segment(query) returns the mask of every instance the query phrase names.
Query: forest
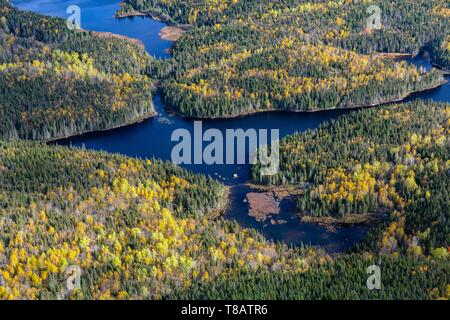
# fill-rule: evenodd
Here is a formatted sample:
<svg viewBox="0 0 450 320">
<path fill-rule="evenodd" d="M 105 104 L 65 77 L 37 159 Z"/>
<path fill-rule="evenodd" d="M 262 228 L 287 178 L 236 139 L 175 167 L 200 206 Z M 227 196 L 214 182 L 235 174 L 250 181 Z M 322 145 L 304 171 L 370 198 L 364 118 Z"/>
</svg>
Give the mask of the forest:
<svg viewBox="0 0 450 320">
<path fill-rule="evenodd" d="M 219 277 L 217 281 L 196 283 L 187 290 L 177 289 L 172 296 L 178 299 L 211 299 L 226 300 L 231 298 L 238 300 L 275 300 L 279 299 L 288 300 L 337 300 L 380 299 L 384 300 L 419 299 L 448 299 L 450 292 L 450 286 L 446 286 L 446 293 L 441 294 L 441 284 L 449 281 L 448 274 L 450 270 L 448 260 L 444 259 L 429 260 L 403 256 L 394 258 L 385 256 L 379 257 L 367 253 L 365 254 L 351 254 L 320 263 L 306 272 L 297 273 L 283 270 L 255 272 L 244 271 L 236 274 Z M 365 282 L 367 277 L 367 266 L 373 264 L 379 264 L 383 271 L 383 285 L 382 290 L 368 290 Z"/>
<path fill-rule="evenodd" d="M 442 68 L 448 72 L 450 69 L 450 35 L 445 38 L 441 40 L 436 42 L 436 45 L 431 48 L 431 57 L 435 64 Z"/>
<path fill-rule="evenodd" d="M 157 76 L 163 78 L 162 85 L 165 104 L 174 111 L 183 115 L 204 118 L 234 116 L 270 110 L 286 110 L 309 111 L 342 107 L 368 106 L 401 99 L 414 91 L 419 91 L 442 83 L 442 74 L 436 70 L 426 73 L 402 62 L 394 61 L 377 53 L 405 53 L 416 54 L 423 50 L 430 51 L 437 64 L 448 68 L 449 52 L 447 46 L 448 42 L 450 9 L 448 2 L 443 0 L 364 1 L 316 1 L 294 0 L 287 1 L 225 0 L 218 1 L 150 0 L 125 0 L 117 15 L 132 14 L 137 11 L 147 14 L 156 15 L 169 22 L 190 27 L 175 45 L 171 61 L 158 69 Z M 380 10 L 381 27 L 371 28 L 367 24 L 373 12 L 366 12 L 371 4 L 376 4 Z"/>
<path fill-rule="evenodd" d="M 210 219 L 211 210 L 222 208 L 224 187 L 210 178 L 192 174 L 171 164 L 153 160 L 139 160 L 118 155 L 52 146 L 34 142 L 0 142 L 0 182 L 3 187 L 0 193 L 0 299 L 150 299 L 170 297 L 175 288 L 188 288 L 192 283 L 213 281 L 219 274 L 249 269 L 258 270 L 283 267 L 287 270 L 295 270 L 301 263 L 294 260 L 301 255 L 284 246 L 266 242 L 252 230 L 243 230 L 233 223 Z M 65 285 L 66 271 L 72 264 L 82 268 L 81 288 L 68 293 Z M 320 254 L 310 251 L 304 263 L 315 264 Z"/>
<path fill-rule="evenodd" d="M 330 255 L 318 248 L 306 247 L 288 248 L 285 244 L 268 242 L 254 230 L 241 228 L 236 223 L 211 216 L 223 207 L 224 186 L 212 179 L 193 174 L 174 165 L 156 160 L 141 160 L 113 154 L 45 145 L 39 142 L 0 142 L 0 231 L 0 299 L 181 299 L 185 298 L 268 299 L 340 299 L 433 299 L 450 297 L 450 274 L 447 249 L 438 247 L 430 251 L 421 251 L 416 248 L 390 252 L 383 249 L 383 239 L 371 249 L 363 244 L 347 254 Z M 367 278 L 366 267 L 375 263 L 382 266 L 385 287 L 380 290 L 369 291 L 365 284 Z M 80 287 L 68 292 L 66 281 L 72 266 L 80 267 Z M 396 228 L 388 227 L 388 241 L 408 238 L 410 231 L 399 223 Z M 419 245 L 434 237 L 435 224 L 424 217 L 420 228 L 431 227 L 432 231 L 423 231 Z"/>
<path fill-rule="evenodd" d="M 371 240 L 379 239 L 381 252 L 392 254 L 396 253 L 413 252 L 417 254 L 429 254 L 436 250 L 447 250 L 450 239 L 450 227 L 448 222 L 450 213 L 450 186 L 448 182 L 450 173 L 450 105 L 420 101 L 362 110 L 343 117 L 322 126 L 318 129 L 286 137 L 280 144 L 280 172 L 273 176 L 260 176 L 259 165 L 253 166 L 252 177 L 256 183 L 276 185 L 285 184 L 293 185 L 302 191 L 297 201 L 298 210 L 300 217 L 320 221 L 327 217 L 334 217 L 337 221 L 357 215 L 364 215 L 368 217 L 382 217 L 387 228 L 374 228 Z"/>
<path fill-rule="evenodd" d="M 146 74 L 152 60 L 143 48 L 126 40 L 105 36 L 98 33 L 68 29 L 65 20 L 47 17 L 14 9 L 6 0 L 0 0 L 0 138 L 8 140 L 21 139 L 47 140 L 65 137 L 88 131 L 109 129 L 137 121 L 150 116 L 154 113 L 151 95 L 153 82 Z"/>
</svg>

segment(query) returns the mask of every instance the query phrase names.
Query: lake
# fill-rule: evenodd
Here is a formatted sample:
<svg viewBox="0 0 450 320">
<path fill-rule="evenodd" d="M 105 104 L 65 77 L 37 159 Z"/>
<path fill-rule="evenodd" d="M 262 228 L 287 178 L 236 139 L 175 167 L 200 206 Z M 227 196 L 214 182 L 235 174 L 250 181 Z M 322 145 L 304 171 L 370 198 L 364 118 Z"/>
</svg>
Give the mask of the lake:
<svg viewBox="0 0 450 320">
<path fill-rule="evenodd" d="M 214 177 L 231 187 L 229 207 L 225 217 L 238 221 L 242 226 L 255 228 L 269 239 L 285 242 L 292 245 L 306 244 L 319 245 L 331 252 L 344 250 L 363 238 L 367 231 L 366 226 L 338 227 L 334 233 L 316 225 L 302 223 L 296 218 L 294 206 L 281 203 L 279 218 L 285 220 L 285 224 L 275 225 L 265 222 L 259 222 L 248 216 L 248 205 L 245 201 L 245 196 L 251 189 L 244 184 L 249 178 L 249 165 L 202 165 L 184 165 L 187 169 Z M 181 118 L 165 111 L 160 95 L 155 94 L 154 103 L 158 115 L 141 123 L 104 132 L 92 133 L 59 141 L 58 144 L 124 154 L 132 157 L 170 159 L 172 150 L 176 143 L 171 141 L 172 132 L 177 129 L 186 129 L 193 133 L 194 120 Z M 65 18 L 70 15 L 65 10 L 71 5 L 78 5 L 81 10 L 81 25 L 82 29 L 116 33 L 141 40 L 149 54 L 157 58 L 164 59 L 170 57 L 168 52 L 173 42 L 162 40 L 158 34 L 165 24 L 148 18 L 140 17 L 121 19 L 115 19 L 114 14 L 119 6 L 119 0 L 62 0 L 58 1 L 48 0 L 14 0 L 13 4 L 21 9 L 34 11 L 43 14 Z M 203 131 L 212 128 L 218 129 L 225 135 L 225 129 L 279 129 L 280 137 L 318 127 L 322 123 L 336 118 L 352 111 L 348 110 L 332 110 L 310 113 L 269 112 L 231 119 L 221 120 L 202 120 Z M 410 101 L 419 98 L 450 102 L 450 84 L 448 83 L 440 87 L 429 91 L 412 95 L 405 100 Z M 418 57 L 408 61 L 427 69 L 431 68 L 430 62 L 425 59 Z"/>
</svg>

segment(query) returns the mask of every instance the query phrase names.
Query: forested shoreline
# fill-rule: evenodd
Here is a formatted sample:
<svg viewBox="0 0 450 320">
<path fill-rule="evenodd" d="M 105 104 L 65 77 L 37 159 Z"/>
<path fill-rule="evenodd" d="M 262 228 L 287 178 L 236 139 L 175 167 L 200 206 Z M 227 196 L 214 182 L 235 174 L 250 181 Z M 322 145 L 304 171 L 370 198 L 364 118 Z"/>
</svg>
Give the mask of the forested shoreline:
<svg viewBox="0 0 450 320">
<path fill-rule="evenodd" d="M 155 62 L 141 47 L 121 38 L 103 37 L 87 31 L 68 31 L 64 20 L 16 10 L 5 0 L 0 0 L 0 299 L 446 299 L 450 299 L 450 140 L 450 104 L 419 100 L 364 109 L 344 115 L 315 129 L 283 138 L 280 147 L 280 173 L 263 177 L 260 164 L 252 166 L 252 182 L 269 187 L 287 185 L 300 191 L 296 200 L 299 217 L 344 219 L 352 215 L 382 216 L 383 220 L 371 227 L 364 239 L 346 252 L 328 254 L 320 247 L 286 245 L 268 240 L 254 229 L 248 229 L 217 215 L 227 204 L 227 188 L 214 178 L 190 172 L 168 162 L 53 145 L 29 140 L 47 140 L 93 130 L 106 130 L 154 113 L 151 94 L 155 79 L 161 80 L 164 98 L 169 107 L 184 115 L 212 117 L 235 116 L 243 113 L 276 110 L 306 111 L 380 103 L 442 82 L 442 73 L 434 68 L 429 72 L 377 55 L 374 51 L 417 52 L 427 45 L 434 62 L 448 67 L 448 2 L 439 0 L 379 1 L 388 17 L 385 30 L 359 32 L 369 2 L 352 1 L 248 0 L 126 0 L 118 15 L 139 11 L 164 16 L 174 22 L 192 26 L 175 45 L 173 59 Z M 381 267 L 381 290 L 367 289 L 368 266 Z M 80 286 L 72 288 L 66 283 L 75 274 L 80 275 Z"/>
<path fill-rule="evenodd" d="M 450 35 L 445 38 L 439 41 L 437 41 L 435 45 L 431 47 L 430 52 L 431 50 L 431 58 L 434 63 L 443 69 L 449 74 L 450 72 Z"/>
<path fill-rule="evenodd" d="M 360 106 L 369 106 L 402 99 L 410 93 L 439 85 L 443 81 L 442 74 L 436 70 L 426 73 L 412 66 L 380 57 L 377 52 L 396 52 L 416 54 L 425 49 L 431 50 L 433 59 L 445 67 L 450 52 L 446 51 L 445 37 L 449 34 L 448 20 L 450 9 L 445 1 L 382 1 L 375 3 L 380 7 L 383 18 L 381 30 L 367 29 L 366 23 L 370 15 L 366 11 L 371 3 L 355 1 L 346 2 L 326 1 L 299 1 L 295 0 L 278 2 L 246 0 L 232 1 L 223 0 L 214 5 L 208 1 L 200 0 L 194 2 L 179 0 L 166 1 L 152 0 L 140 1 L 126 0 L 117 14 L 137 12 L 162 16 L 168 21 L 192 26 L 175 44 L 172 61 L 160 67 L 156 72 L 162 79 L 163 96 L 166 106 L 180 115 L 201 118 L 224 118 L 273 110 L 309 111 Z"/>
<path fill-rule="evenodd" d="M 409 225 L 393 221 L 387 229 L 381 228 L 381 235 L 374 232 L 350 253 L 330 255 L 317 248 L 303 247 L 289 248 L 284 244 L 273 244 L 253 230 L 240 228 L 236 223 L 222 219 L 210 219 L 209 212 L 223 206 L 224 187 L 213 179 L 191 173 L 172 164 L 153 160 L 141 160 L 113 154 L 45 145 L 40 142 L 0 142 L 0 228 L 0 299 L 436 299 L 449 297 L 450 267 L 446 248 L 418 249 L 436 239 L 436 226 L 424 219 L 421 223 L 416 246 L 408 245 L 411 233 Z M 378 264 L 383 270 L 382 290 L 368 290 L 366 286 L 367 266 Z M 69 291 L 65 285 L 68 268 L 80 267 L 81 287 Z M 385 248 L 385 238 L 398 244 L 391 252 Z"/>
<path fill-rule="evenodd" d="M 186 14 L 192 14 L 190 6 L 180 1 L 171 1 L 163 4 L 158 1 L 150 1 L 150 7 L 144 2 L 125 1 L 118 13 L 125 13 L 131 8 L 136 12 L 169 15 L 174 11 L 183 13 L 183 17 L 173 18 L 173 22 L 191 24 L 191 30 L 175 44 L 173 58 L 168 61 L 152 61 L 143 49 L 125 40 L 99 36 L 92 32 L 68 31 L 63 20 L 20 11 L 11 7 L 6 0 L 2 0 L 0 35 L 2 50 L 0 71 L 3 107 L 0 136 L 8 140 L 21 138 L 39 140 L 53 140 L 87 132 L 107 130 L 136 122 L 152 115 L 154 111 L 151 92 L 154 83 L 148 76 L 159 79 L 166 107 L 179 115 L 200 118 L 226 118 L 266 111 L 309 111 L 370 106 L 401 100 L 412 93 L 436 87 L 445 82 L 441 72 L 433 69 L 428 73 L 402 62 L 397 62 L 373 54 L 369 44 L 376 45 L 372 33 L 363 35 L 370 38 L 363 48 L 339 41 L 350 38 L 362 22 L 356 18 L 363 8 L 353 3 L 344 6 L 346 18 L 352 21 L 345 36 L 324 40 L 325 28 L 322 35 L 311 36 L 304 29 L 317 29 L 317 22 L 329 29 L 337 24 L 322 23 L 331 19 L 342 20 L 336 11 L 342 4 L 333 5 L 325 1 L 313 5 L 306 2 L 289 1 L 283 4 L 263 3 L 260 7 L 261 12 L 254 12 L 252 1 L 243 1 L 232 5 L 226 1 L 208 16 L 186 21 Z M 409 4 L 403 10 L 414 10 L 414 17 L 429 11 L 437 18 L 422 28 L 440 27 L 433 45 L 429 45 L 432 59 L 445 68 L 448 57 L 447 38 L 439 39 L 448 29 L 441 19 L 447 17 L 445 5 L 437 0 L 421 9 Z M 301 13 L 312 16 L 295 29 L 284 30 L 286 22 Z M 419 51 L 427 33 L 421 31 L 421 41 L 413 48 L 398 51 Z M 268 23 L 275 28 L 272 35 L 264 34 Z M 241 10 L 249 14 L 248 22 L 239 19 Z M 228 10 L 233 13 L 221 20 L 217 15 Z M 390 12 L 395 9 L 383 4 L 383 10 Z M 402 21 L 412 28 L 412 20 Z M 200 7 L 207 4 L 199 1 Z"/>
<path fill-rule="evenodd" d="M 113 37 L 108 37 L 89 31 L 68 30 L 66 21 L 62 19 L 42 16 L 34 13 L 21 11 L 14 8 L 5 0 L 0 0 L 0 138 L 8 140 L 18 139 L 48 140 L 66 137 L 89 131 L 104 130 L 122 126 L 153 115 L 154 111 L 152 97 L 153 81 L 147 75 L 147 71 L 152 61 L 143 48 L 129 41 Z"/>
<path fill-rule="evenodd" d="M 450 238 L 449 218 L 450 210 L 450 186 L 448 182 L 450 173 L 450 144 L 448 138 L 450 123 L 450 105 L 418 100 L 412 103 L 392 105 L 357 111 L 326 124 L 317 129 L 286 137 L 280 142 L 280 172 L 273 176 L 260 176 L 260 164 L 252 167 L 252 179 L 257 183 L 272 185 L 290 185 L 303 191 L 297 201 L 297 209 L 300 217 L 332 217 L 340 220 L 352 215 L 383 216 L 387 222 L 372 229 L 365 241 L 358 245 L 359 249 L 369 249 L 392 255 L 411 253 L 417 255 L 428 255 L 440 250 L 446 257 Z"/>
</svg>

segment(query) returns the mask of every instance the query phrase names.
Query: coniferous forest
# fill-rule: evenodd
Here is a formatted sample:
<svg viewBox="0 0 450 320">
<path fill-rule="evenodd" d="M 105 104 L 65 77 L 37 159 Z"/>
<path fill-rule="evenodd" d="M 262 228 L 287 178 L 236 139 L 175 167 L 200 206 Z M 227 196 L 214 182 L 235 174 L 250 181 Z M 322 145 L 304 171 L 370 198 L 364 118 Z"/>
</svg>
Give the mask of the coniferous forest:
<svg viewBox="0 0 450 320">
<path fill-rule="evenodd" d="M 450 240 L 450 231 L 448 221 L 450 211 L 449 160 L 450 151 L 448 137 L 450 122 L 450 108 L 449 104 L 426 103 L 419 100 L 418 102 L 374 108 L 356 112 L 325 125 L 318 129 L 301 134 L 289 136 L 280 143 L 280 173 L 272 176 L 260 176 L 259 166 L 253 167 L 253 178 L 255 182 L 266 184 L 289 184 L 302 187 L 303 191 L 297 202 L 300 217 L 313 218 L 333 217 L 337 220 L 359 215 L 372 216 L 387 216 L 391 223 L 380 239 L 381 251 L 393 253 L 403 249 L 426 254 L 439 250 L 445 251 Z"/>
<path fill-rule="evenodd" d="M 10 6 L 6 0 L 0 0 L 0 139 L 51 139 L 65 137 L 88 131 L 109 129 L 136 121 L 149 116 L 154 112 L 151 96 L 152 81 L 144 74 L 152 61 L 144 49 L 126 40 L 107 37 L 97 33 L 67 29 L 66 20 L 41 16 L 33 13 L 20 11 Z"/>
<path fill-rule="evenodd" d="M 386 218 L 373 227 L 365 239 L 348 252 L 331 256 L 319 248 L 301 247 L 293 248 L 269 242 L 255 231 L 241 228 L 235 223 L 214 217 L 224 204 L 224 186 L 212 179 L 190 173 L 171 164 L 153 160 L 140 160 L 105 153 L 48 146 L 35 142 L 4 142 L 0 144 L 1 221 L 0 252 L 1 298 L 53 299 L 60 298 L 87 299 L 157 299 L 161 298 L 266 299 L 426 299 L 449 298 L 450 266 L 448 261 L 449 225 L 449 105 L 419 102 L 359 111 L 313 131 L 287 138 L 282 144 L 282 153 L 286 160 L 281 173 L 274 182 L 308 186 L 299 202 L 300 213 L 311 215 L 344 217 L 349 214 L 383 214 Z M 374 291 L 366 290 L 366 267 L 375 263 L 383 268 L 383 289 Z M 64 287 L 65 269 L 72 264 L 83 268 L 80 289 L 68 293 Z M 334 159 L 332 145 L 341 149 L 341 155 Z M 348 139 L 353 142 L 346 148 Z M 255 181 L 258 172 L 254 167 Z"/>
<path fill-rule="evenodd" d="M 231 187 L 210 176 L 196 174 L 164 160 L 135 158 L 124 155 L 47 144 L 51 140 L 96 130 L 106 130 L 138 121 L 154 114 L 152 91 L 159 85 L 166 106 L 182 115 L 209 118 L 234 116 L 268 110 L 305 111 L 375 105 L 401 99 L 411 92 L 437 86 L 444 81 L 442 69 L 450 68 L 449 26 L 450 8 L 447 0 L 426 0 L 377 1 L 383 13 L 381 30 L 366 27 L 368 1 L 246 0 L 125 0 L 116 15 L 125 16 L 140 13 L 156 16 L 186 30 L 174 46 L 171 59 L 154 60 L 137 41 L 96 32 L 68 29 L 65 20 L 18 10 L 5 0 L 0 0 L 0 299 L 396 299 L 450 299 L 450 104 L 421 100 L 362 108 L 342 115 L 311 130 L 287 136 L 280 141 L 280 172 L 271 176 L 261 175 L 262 164 L 251 166 L 251 182 L 263 188 L 295 190 L 295 211 L 303 222 L 331 227 L 364 223 L 369 229 L 364 239 L 345 251 L 332 253 L 319 246 L 295 245 L 271 241 L 254 229 L 246 228 L 225 217 Z M 437 67 L 427 71 L 381 53 L 416 53 L 426 50 Z M 367 290 L 367 266 L 380 265 L 383 283 L 379 290 Z M 80 286 L 73 288 L 67 285 L 67 279 L 77 272 Z"/>
<path fill-rule="evenodd" d="M 425 49 L 432 51 L 441 65 L 448 66 L 448 42 L 450 9 L 447 0 L 376 1 L 380 13 L 381 27 L 373 28 L 367 25 L 372 12 L 367 12 L 369 5 L 366 1 L 312 1 L 296 0 L 292 1 L 226 0 L 217 1 L 149 0 L 126 0 L 117 15 L 131 14 L 136 11 L 158 16 L 173 23 L 189 27 L 188 31 L 174 46 L 172 62 L 164 68 L 163 92 L 167 106 L 182 115 L 198 117 L 226 117 L 271 110 L 287 110 L 306 111 L 344 107 L 367 106 L 400 99 L 412 92 L 435 86 L 443 80 L 441 74 L 435 70 L 426 74 L 411 66 L 384 58 L 376 53 L 416 53 Z"/>
</svg>

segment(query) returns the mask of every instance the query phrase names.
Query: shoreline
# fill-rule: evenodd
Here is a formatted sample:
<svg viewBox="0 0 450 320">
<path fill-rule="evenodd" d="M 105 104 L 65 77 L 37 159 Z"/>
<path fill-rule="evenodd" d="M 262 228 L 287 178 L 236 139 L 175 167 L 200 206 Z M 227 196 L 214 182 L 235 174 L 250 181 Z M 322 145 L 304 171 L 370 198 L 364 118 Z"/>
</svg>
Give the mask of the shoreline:
<svg viewBox="0 0 450 320">
<path fill-rule="evenodd" d="M 163 103 L 163 107 L 166 112 L 187 120 L 223 120 L 243 118 L 253 116 L 260 113 L 273 113 L 277 112 L 290 113 L 309 113 L 333 111 L 355 110 L 380 106 L 401 102 L 414 94 L 421 93 L 435 89 L 449 82 L 445 78 L 450 72 L 436 64 L 431 63 L 442 72 L 444 79 L 428 87 L 415 91 L 410 91 L 398 98 L 388 99 L 374 103 L 365 105 L 359 105 L 312 110 L 282 110 L 278 109 L 266 110 L 256 110 L 234 115 L 227 115 L 215 117 L 199 116 L 189 116 L 181 114 L 179 111 L 172 108 L 165 104 L 163 95 L 160 92 Z M 164 40 L 164 28 L 176 28 L 179 32 L 183 32 L 187 30 L 189 26 L 178 25 L 172 21 L 169 16 L 158 15 L 150 12 L 147 13 L 136 11 L 122 14 L 115 13 L 114 18 L 121 19 L 139 17 L 148 17 L 154 20 L 167 24 L 167 26 L 161 29 L 159 33 L 160 38 Z M 157 116 L 157 112 L 153 112 L 126 123 L 106 129 L 91 130 L 85 131 L 71 135 L 43 140 L 45 143 L 54 142 L 88 134 L 105 132 L 139 123 L 151 118 Z M 141 47 L 146 48 L 141 40 L 132 38 L 118 34 L 107 32 L 90 31 L 99 36 L 113 37 L 129 41 Z M 392 59 L 413 57 L 416 55 L 409 53 L 377 53 L 377 55 Z M 156 84 L 156 90 L 160 89 L 160 84 Z M 175 42 L 177 40 L 167 40 Z"/>
<path fill-rule="evenodd" d="M 369 226 L 382 220 L 383 220 L 384 215 L 379 213 L 377 214 L 350 214 L 342 218 L 335 218 L 331 216 L 317 217 L 307 215 L 297 212 L 295 217 L 304 223 L 309 223 L 325 227 L 331 231 L 336 227 L 349 227 L 353 225 L 367 225 Z M 289 199 L 295 200 L 303 195 L 306 187 L 306 185 L 302 186 L 290 185 L 259 185 L 249 182 L 251 183 L 245 183 L 255 192 L 263 194 L 271 193 L 277 202 L 281 202 L 282 200 Z"/>
<path fill-rule="evenodd" d="M 441 71 L 442 72 L 444 76 L 450 76 L 450 69 L 446 69 L 446 68 L 436 63 L 432 62 L 432 66 Z"/>
<path fill-rule="evenodd" d="M 119 19 L 123 19 L 137 17 L 147 17 L 152 19 L 153 20 L 157 21 L 162 22 L 170 26 L 176 27 L 185 31 L 189 29 L 191 27 L 188 25 L 181 25 L 173 21 L 170 16 L 162 14 L 157 14 L 150 12 L 142 12 L 135 10 L 134 11 L 126 13 L 120 13 L 120 14 L 116 11 L 114 15 L 115 18 Z"/>
<path fill-rule="evenodd" d="M 72 134 L 62 137 L 56 137 L 48 139 L 41 140 L 37 140 L 48 144 L 49 143 L 56 143 L 59 141 L 68 139 L 76 137 L 80 137 L 84 135 L 110 131 L 113 130 L 130 126 L 136 124 L 141 123 L 158 115 L 157 111 L 153 111 L 144 114 L 138 117 L 123 124 L 120 124 L 116 126 L 110 127 L 112 128 L 99 129 L 87 130 Z"/>
<path fill-rule="evenodd" d="M 437 84 L 418 91 L 413 91 L 409 93 L 404 97 L 396 100 L 390 100 L 370 105 L 355 106 L 312 110 L 267 110 L 250 112 L 243 114 L 232 116 L 216 117 L 212 118 L 208 117 L 196 117 L 186 116 L 165 105 L 163 106 L 166 112 L 187 120 L 230 120 L 254 116 L 258 114 L 282 112 L 283 113 L 305 113 L 303 114 L 315 113 L 331 111 L 335 110 L 340 111 L 348 110 L 353 111 L 361 109 L 376 107 L 401 102 L 413 94 L 421 93 L 435 89 L 449 82 L 450 81 L 445 80 Z M 142 122 L 157 116 L 159 114 L 155 111 L 153 112 L 139 117 L 135 120 L 109 128 L 103 129 L 89 130 L 65 136 L 41 140 L 46 143 L 56 142 L 75 137 L 79 137 L 84 135 L 105 132 L 117 129 L 134 125 Z"/>
<path fill-rule="evenodd" d="M 373 54 L 375 55 L 373 56 L 381 57 L 389 59 L 402 59 L 413 58 L 417 56 L 417 55 L 410 53 L 388 53 L 378 52 Z"/>
<path fill-rule="evenodd" d="M 119 14 L 116 12 L 114 15 L 114 17 L 120 19 L 136 17 L 141 16 L 139 17 L 144 17 L 149 16 L 146 14 L 135 10 L 134 12 Z"/>
<path fill-rule="evenodd" d="M 278 109 L 266 110 L 261 110 L 251 111 L 236 115 L 227 115 L 215 117 L 199 116 L 187 116 L 182 114 L 178 111 L 164 104 L 166 111 L 172 114 L 187 120 L 227 120 L 243 118 L 256 115 L 257 114 L 281 112 L 286 113 L 303 113 L 307 114 L 309 113 L 324 112 L 336 110 L 340 111 L 347 110 L 353 111 L 354 110 L 369 108 L 387 105 L 395 103 L 400 103 L 412 95 L 426 92 L 440 87 L 450 81 L 445 79 L 425 88 L 415 91 L 410 91 L 401 97 L 397 98 L 389 99 L 378 102 L 372 104 L 351 106 L 345 107 L 338 107 L 322 109 L 312 110 L 282 110 Z"/>
<path fill-rule="evenodd" d="M 253 218 L 257 221 L 262 222 L 266 221 L 269 216 L 276 222 L 271 225 L 277 225 L 276 221 L 284 221 L 282 220 L 276 220 L 280 212 L 273 212 L 271 205 L 272 204 L 279 206 L 283 201 L 288 200 L 295 203 L 297 199 L 303 195 L 305 190 L 306 186 L 286 185 L 262 185 L 256 184 L 248 180 L 247 182 L 229 186 L 230 192 L 234 187 L 247 186 L 250 190 L 246 195 L 247 202 L 249 206 L 248 216 Z M 292 217 L 304 224 L 310 224 L 322 227 L 326 229 L 330 232 L 335 232 L 338 227 L 347 228 L 354 226 L 364 226 L 371 227 L 382 221 L 386 218 L 386 214 L 381 212 L 374 214 L 349 214 L 342 218 L 336 218 L 331 216 L 317 217 L 307 215 L 297 211 L 294 206 Z M 272 203 L 266 208 L 271 210 L 265 211 L 264 202 L 266 200 Z M 252 214 L 252 201 L 255 209 L 257 214 Z M 247 198 L 250 194 L 254 199 Z"/>
<path fill-rule="evenodd" d="M 143 49 L 145 49 L 145 45 L 144 44 L 141 40 L 134 38 L 129 37 L 122 35 L 110 32 L 92 31 L 86 31 L 84 32 L 89 32 L 96 36 L 104 38 L 113 38 L 121 40 L 127 41 Z"/>
<path fill-rule="evenodd" d="M 382 214 L 349 214 L 342 218 L 335 218 L 331 216 L 317 217 L 310 216 L 306 215 L 298 215 L 298 218 L 304 223 L 315 224 L 324 227 L 324 228 L 333 230 L 336 227 L 349 227 L 354 225 L 367 226 L 372 226 L 384 220 L 385 216 Z"/>
<path fill-rule="evenodd" d="M 432 63 L 435 68 L 441 71 L 444 78 L 442 81 L 425 88 L 415 91 L 410 91 L 398 98 L 387 99 L 375 103 L 364 105 L 358 105 L 343 107 L 337 107 L 324 109 L 310 110 L 282 110 L 278 109 L 266 110 L 258 110 L 250 111 L 235 115 L 227 115 L 215 117 L 199 116 L 190 116 L 182 114 L 179 111 L 164 104 L 164 109 L 169 113 L 187 120 L 222 120 L 243 118 L 261 113 L 281 112 L 292 113 L 305 113 L 322 112 L 336 110 L 340 111 L 347 110 L 355 110 L 380 106 L 401 102 L 412 95 L 429 91 L 437 88 L 449 82 L 444 77 L 450 75 L 450 71 L 436 64 Z M 119 14 L 116 10 L 115 17 L 119 19 L 138 17 L 148 17 L 154 20 L 167 24 L 167 26 L 162 28 L 159 33 L 160 38 L 164 40 L 171 41 L 175 43 L 189 27 L 188 25 L 180 25 L 172 21 L 170 16 L 148 12 L 147 13 L 134 10 L 131 12 Z M 419 54 L 407 53 L 386 53 L 381 52 L 373 54 L 388 59 L 400 59 L 413 58 Z M 161 93 L 161 97 L 163 100 L 163 96 Z"/>
<path fill-rule="evenodd" d="M 220 202 L 217 208 L 212 209 L 206 213 L 204 214 L 209 218 L 214 219 L 218 219 L 225 216 L 231 204 L 230 196 L 231 194 L 231 190 L 233 186 L 226 185 L 222 185 L 224 186 L 223 196 L 222 194 Z"/>
</svg>

